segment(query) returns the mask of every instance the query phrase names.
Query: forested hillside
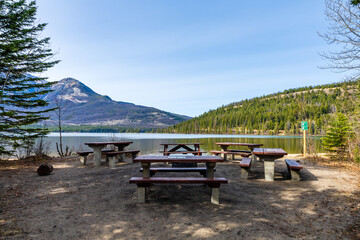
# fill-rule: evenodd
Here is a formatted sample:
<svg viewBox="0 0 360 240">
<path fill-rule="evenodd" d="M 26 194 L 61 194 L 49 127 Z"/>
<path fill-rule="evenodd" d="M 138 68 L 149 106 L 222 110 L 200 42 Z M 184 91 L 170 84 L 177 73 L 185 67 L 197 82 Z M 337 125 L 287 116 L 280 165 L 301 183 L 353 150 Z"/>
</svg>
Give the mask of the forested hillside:
<svg viewBox="0 0 360 240">
<path fill-rule="evenodd" d="M 353 102 L 357 92 L 360 81 L 348 81 L 340 83 L 286 90 L 278 93 L 233 103 L 219 108 L 215 110 L 211 110 L 197 117 L 165 129 L 159 130 L 164 132 L 179 133 L 192 133 L 241 134 L 299 134 L 301 131 L 301 121 L 309 121 L 309 134 L 323 134 L 329 120 L 333 113 L 338 112 L 348 112 L 352 110 L 354 106 Z"/>
</svg>

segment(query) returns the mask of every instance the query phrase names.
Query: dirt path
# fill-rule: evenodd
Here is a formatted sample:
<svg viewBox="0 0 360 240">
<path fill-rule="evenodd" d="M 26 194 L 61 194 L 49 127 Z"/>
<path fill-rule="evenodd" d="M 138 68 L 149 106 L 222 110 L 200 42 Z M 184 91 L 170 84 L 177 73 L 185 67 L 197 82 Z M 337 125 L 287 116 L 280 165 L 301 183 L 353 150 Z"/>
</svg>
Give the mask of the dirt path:
<svg viewBox="0 0 360 240">
<path fill-rule="evenodd" d="M 305 169 L 301 172 L 302 182 L 294 183 L 286 178 L 286 168 L 283 160 L 277 160 L 275 165 L 276 173 L 274 182 L 264 182 L 263 169 L 260 163 L 249 176 L 249 180 L 240 180 L 240 170 L 235 162 L 228 162 L 217 165 L 216 176 L 228 178 L 229 183 L 220 187 L 220 206 L 210 204 L 209 190 L 201 185 L 167 185 L 151 186 L 148 204 L 136 204 L 136 185 L 129 185 L 128 180 L 133 176 L 141 176 L 139 172 L 139 164 L 118 164 L 115 170 L 107 167 L 80 166 L 79 161 L 68 160 L 53 163 L 55 171 L 49 176 L 41 177 L 37 176 L 35 167 L 23 167 L 19 169 L 0 169 L 0 239 L 157 239 L 360 239 L 359 173 L 346 171 L 340 168 L 320 165 L 302 160 Z"/>
</svg>

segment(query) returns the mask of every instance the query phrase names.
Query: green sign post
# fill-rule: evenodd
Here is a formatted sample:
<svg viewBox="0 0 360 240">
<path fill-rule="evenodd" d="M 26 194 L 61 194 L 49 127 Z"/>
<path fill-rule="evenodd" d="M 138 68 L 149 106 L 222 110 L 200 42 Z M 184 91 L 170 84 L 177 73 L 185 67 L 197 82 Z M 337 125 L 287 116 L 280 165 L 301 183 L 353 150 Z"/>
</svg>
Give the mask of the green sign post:
<svg viewBox="0 0 360 240">
<path fill-rule="evenodd" d="M 308 130 L 308 122 L 307 121 L 303 121 L 302 120 L 301 125 L 302 130 Z"/>
<path fill-rule="evenodd" d="M 308 122 L 306 121 L 302 121 L 301 124 L 301 128 L 303 131 L 303 140 L 304 144 L 303 148 L 304 156 L 306 156 L 306 130 L 308 130 Z"/>
</svg>

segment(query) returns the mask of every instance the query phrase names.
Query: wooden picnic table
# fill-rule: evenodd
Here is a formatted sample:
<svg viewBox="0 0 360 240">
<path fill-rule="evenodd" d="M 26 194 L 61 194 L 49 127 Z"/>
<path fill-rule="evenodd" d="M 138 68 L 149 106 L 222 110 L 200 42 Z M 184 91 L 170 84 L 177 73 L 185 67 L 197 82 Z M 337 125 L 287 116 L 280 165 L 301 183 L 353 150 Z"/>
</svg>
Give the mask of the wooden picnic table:
<svg viewBox="0 0 360 240">
<path fill-rule="evenodd" d="M 202 183 L 206 184 L 212 188 L 211 202 L 215 204 L 219 204 L 219 188 L 220 184 L 227 183 L 227 179 L 223 178 L 214 178 L 214 169 L 217 162 L 223 162 L 224 160 L 217 156 L 198 156 L 200 155 L 167 156 L 141 155 L 134 159 L 134 162 L 140 162 L 142 167 L 143 176 L 142 178 L 134 177 L 130 179 L 130 183 L 138 183 L 138 203 L 144 203 L 146 198 L 146 188 L 152 183 L 182 184 L 189 183 L 189 184 L 198 183 Z M 159 177 L 161 178 L 151 177 L 150 167 L 152 163 L 205 163 L 207 173 L 205 178 L 187 177 Z M 169 172 L 171 172 L 173 168 L 169 168 Z"/>
<path fill-rule="evenodd" d="M 162 152 L 164 156 L 168 156 L 171 154 L 191 154 L 195 155 L 202 156 L 202 154 L 207 152 L 205 152 L 200 150 L 200 145 L 204 144 L 202 143 L 163 143 L 159 145 L 163 145 L 163 151 L 160 151 L 161 154 Z M 174 167 L 197 167 L 197 163 L 196 162 L 186 163 L 179 163 L 175 162 L 171 164 Z"/>
<path fill-rule="evenodd" d="M 252 159 L 255 161 L 256 161 L 256 156 L 251 152 L 253 152 L 254 148 L 259 148 L 257 147 L 263 146 L 263 144 L 255 143 L 244 143 L 226 142 L 222 142 L 218 143 L 215 143 L 215 144 L 220 146 L 221 150 L 224 152 L 225 152 L 229 151 L 227 150 L 229 146 L 245 146 L 249 148 L 251 153 L 252 153 Z M 227 155 L 228 154 L 224 153 L 222 157 L 225 159 L 223 160 L 227 160 Z M 230 151 L 235 151 L 237 150 L 228 150 Z"/>
<path fill-rule="evenodd" d="M 125 147 L 133 143 L 134 142 L 128 141 L 120 141 L 116 142 L 93 142 L 83 143 L 93 149 L 94 153 L 94 165 L 96 166 L 100 166 L 101 164 L 101 150 L 107 146 L 108 145 L 115 145 L 113 146 L 117 147 L 117 151 L 123 151 Z"/>
<path fill-rule="evenodd" d="M 201 156 L 203 152 L 200 151 L 200 145 L 204 144 L 202 143 L 163 143 L 159 145 L 163 145 L 164 149 L 162 152 L 164 156 L 167 156 L 171 154 L 181 153 L 185 154 L 186 153 L 192 153 L 193 155 L 197 155 Z M 169 150 L 169 146 L 174 146 L 170 149 Z M 184 149 L 185 150 L 177 151 L 180 149 Z"/>
<path fill-rule="evenodd" d="M 277 159 L 281 158 L 286 155 L 287 155 L 287 152 L 280 148 L 256 148 L 253 150 L 253 154 L 254 154 L 261 159 L 264 160 L 265 181 L 274 181 L 274 170 L 275 172 L 274 165 L 274 161 Z"/>
</svg>

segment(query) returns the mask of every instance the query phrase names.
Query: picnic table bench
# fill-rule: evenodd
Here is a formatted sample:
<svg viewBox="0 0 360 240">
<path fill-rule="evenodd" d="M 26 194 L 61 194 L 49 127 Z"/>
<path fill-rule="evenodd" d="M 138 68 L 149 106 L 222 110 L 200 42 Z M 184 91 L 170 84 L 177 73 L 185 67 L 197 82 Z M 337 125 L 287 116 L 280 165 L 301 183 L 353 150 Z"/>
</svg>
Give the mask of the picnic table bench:
<svg viewBox="0 0 360 240">
<path fill-rule="evenodd" d="M 132 177 L 129 181 L 129 183 L 136 183 L 138 188 L 138 203 L 145 203 L 146 199 L 146 187 L 148 187 L 152 184 L 190 184 L 207 184 L 211 189 L 211 203 L 215 204 L 219 204 L 219 189 L 220 185 L 228 183 L 228 180 L 224 178 L 211 178 L 177 177 L 170 177 L 172 178 L 166 177 Z"/>
<path fill-rule="evenodd" d="M 85 166 L 87 161 L 87 156 L 90 154 L 95 153 L 92 151 L 78 151 L 77 153 L 80 157 L 80 162 L 83 163 L 81 164 Z M 103 149 L 105 150 L 101 150 L 101 154 L 104 155 L 105 155 L 106 152 L 110 152 L 115 150 L 109 149 Z"/>
<path fill-rule="evenodd" d="M 249 148 L 252 155 L 253 162 L 257 161 L 256 160 L 256 156 L 253 154 L 252 153 L 255 147 L 256 148 L 261 146 L 264 144 L 258 143 L 245 143 L 227 142 L 222 142 L 218 143 L 214 143 L 219 146 L 220 146 L 222 152 L 221 155 L 224 159 L 225 160 L 227 160 L 227 155 L 229 151 L 230 153 L 239 151 L 241 152 L 245 152 L 249 153 L 248 151 L 231 149 L 227 149 L 231 146 L 245 146 Z M 232 154 L 232 159 L 234 159 L 234 154 Z M 246 157 L 248 157 L 247 155 Z"/>
<path fill-rule="evenodd" d="M 299 164 L 296 160 L 290 159 L 285 159 L 285 162 L 287 166 L 288 171 L 291 173 L 291 178 L 293 182 L 297 182 L 300 181 L 300 170 L 303 169 L 302 165 Z"/>
<path fill-rule="evenodd" d="M 246 179 L 248 178 L 248 174 L 250 170 L 252 159 L 253 158 L 243 158 L 239 164 L 239 165 L 241 169 L 241 179 Z"/>
<path fill-rule="evenodd" d="M 251 154 L 251 152 L 244 151 L 244 152 L 240 150 L 233 151 L 227 150 L 229 151 L 221 151 L 214 150 L 210 151 L 210 153 L 216 156 L 219 155 L 223 156 L 224 155 L 228 155 L 226 154 L 232 155 L 232 160 L 236 159 L 235 158 L 235 154 L 236 155 L 243 157 L 249 157 Z"/>
<path fill-rule="evenodd" d="M 163 172 L 198 172 L 205 177 L 207 176 L 207 171 L 206 167 L 188 167 L 184 168 L 182 167 L 178 168 L 172 167 L 159 167 L 157 168 L 150 168 L 150 175 L 151 177 L 156 174 L 154 173 Z M 143 172 L 143 168 L 140 168 L 140 172 Z M 214 173 L 216 171 L 215 167 L 214 169 Z"/>
<path fill-rule="evenodd" d="M 109 159 L 109 166 L 113 168 L 115 167 L 115 164 L 119 156 L 121 160 L 125 162 L 132 163 L 133 161 L 136 157 L 140 151 L 141 150 L 127 150 L 125 151 L 118 151 L 106 152 L 105 154 Z M 131 161 L 126 161 L 125 154 L 131 154 Z"/>
</svg>

